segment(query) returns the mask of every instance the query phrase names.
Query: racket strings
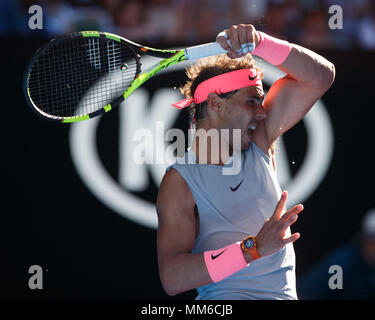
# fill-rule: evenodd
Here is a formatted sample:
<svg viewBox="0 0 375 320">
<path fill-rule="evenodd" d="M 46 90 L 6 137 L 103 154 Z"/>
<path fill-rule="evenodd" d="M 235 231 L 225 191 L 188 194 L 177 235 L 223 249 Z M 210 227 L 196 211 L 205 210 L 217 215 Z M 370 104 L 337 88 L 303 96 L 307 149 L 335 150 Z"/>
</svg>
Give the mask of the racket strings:
<svg viewBox="0 0 375 320">
<path fill-rule="evenodd" d="M 34 104 L 43 112 L 54 117 L 69 117 L 89 114 L 102 108 L 121 95 L 131 84 L 139 70 L 138 61 L 133 50 L 122 43 L 97 37 L 73 38 L 67 41 L 62 41 L 54 45 L 41 54 L 33 65 L 28 82 L 29 94 Z"/>
</svg>

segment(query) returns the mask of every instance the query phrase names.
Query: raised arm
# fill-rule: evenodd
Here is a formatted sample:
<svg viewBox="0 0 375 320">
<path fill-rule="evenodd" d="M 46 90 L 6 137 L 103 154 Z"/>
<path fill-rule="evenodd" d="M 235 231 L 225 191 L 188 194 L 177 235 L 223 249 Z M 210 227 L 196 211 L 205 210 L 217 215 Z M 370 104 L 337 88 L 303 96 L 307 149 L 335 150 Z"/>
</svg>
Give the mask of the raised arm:
<svg viewBox="0 0 375 320">
<path fill-rule="evenodd" d="M 237 25 L 225 30 L 231 43 L 233 51 L 229 46 L 224 36 L 220 33 L 217 40 L 224 49 L 230 50 L 229 56 L 232 58 L 241 57 L 234 50 L 240 49 L 243 43 L 254 42 L 256 46 L 256 50 L 252 53 L 257 56 L 257 47 L 263 46 L 262 50 L 258 50 L 260 57 L 267 59 L 264 55 L 271 55 L 272 59 L 268 61 L 274 64 L 287 75 L 274 83 L 268 93 L 263 105 L 267 112 L 267 117 L 264 121 L 264 129 L 259 126 L 259 130 L 263 130 L 266 136 L 264 141 L 261 141 L 263 147 L 267 149 L 278 137 L 299 122 L 314 104 L 328 89 L 332 85 L 335 75 L 335 70 L 334 65 L 323 57 L 312 51 L 295 44 L 284 42 L 259 32 L 251 25 Z M 277 61 L 279 52 L 283 54 L 280 65 Z M 268 45 L 274 41 L 276 46 L 270 48 L 263 48 Z M 290 50 L 285 53 L 285 46 L 289 46 Z M 280 44 L 279 49 L 276 45 Z M 263 39 L 270 40 L 268 42 Z"/>
<path fill-rule="evenodd" d="M 304 116 L 321 96 L 327 91 L 334 81 L 335 73 L 334 65 L 323 57 L 308 49 L 302 47 L 295 44 L 291 44 L 291 52 L 285 61 L 277 67 L 288 74 L 274 83 L 270 89 L 264 102 L 264 106 L 267 111 L 268 115 L 265 122 L 267 132 L 270 144 L 279 136 L 288 130 L 301 120 Z"/>
</svg>

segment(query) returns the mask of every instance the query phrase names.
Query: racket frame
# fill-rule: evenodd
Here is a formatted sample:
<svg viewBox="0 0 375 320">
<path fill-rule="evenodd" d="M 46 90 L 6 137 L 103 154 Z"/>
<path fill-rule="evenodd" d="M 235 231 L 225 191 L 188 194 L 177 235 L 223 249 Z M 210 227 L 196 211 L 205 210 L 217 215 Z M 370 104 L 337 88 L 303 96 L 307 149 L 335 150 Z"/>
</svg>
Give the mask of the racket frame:
<svg viewBox="0 0 375 320">
<path fill-rule="evenodd" d="M 23 86 L 24 94 L 28 103 L 32 110 L 42 117 L 55 122 L 68 123 L 77 122 L 89 119 L 109 111 L 116 107 L 138 88 L 157 73 L 172 65 L 185 60 L 185 49 L 175 50 L 169 50 L 157 49 L 141 45 L 119 36 L 108 32 L 90 31 L 81 31 L 75 33 L 67 34 L 51 40 L 46 44 L 35 52 L 28 65 L 25 72 Z M 81 37 L 85 38 L 94 37 L 104 37 L 117 42 L 123 42 L 135 52 L 135 56 L 137 60 L 137 68 L 135 78 L 127 89 L 122 95 L 115 99 L 110 103 L 95 111 L 88 114 L 66 117 L 50 115 L 39 108 L 32 100 L 28 86 L 28 82 L 32 68 L 37 59 L 46 51 L 53 46 L 70 38 L 74 38 L 75 37 Z M 163 59 L 146 70 L 142 72 L 141 70 L 140 55 L 145 54 Z"/>
</svg>

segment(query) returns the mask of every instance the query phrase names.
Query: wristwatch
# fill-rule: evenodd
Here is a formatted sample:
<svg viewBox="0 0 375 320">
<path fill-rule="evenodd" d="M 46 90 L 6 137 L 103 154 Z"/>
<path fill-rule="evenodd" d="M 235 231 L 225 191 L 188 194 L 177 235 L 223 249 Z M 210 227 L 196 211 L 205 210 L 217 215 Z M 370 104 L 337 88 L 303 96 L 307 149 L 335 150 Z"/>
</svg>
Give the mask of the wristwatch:
<svg viewBox="0 0 375 320">
<path fill-rule="evenodd" d="M 245 237 L 241 243 L 241 248 L 243 251 L 244 252 L 248 253 L 253 259 L 254 260 L 259 259 L 260 257 L 257 247 L 256 240 L 254 236 L 251 235 L 246 238 Z"/>
</svg>

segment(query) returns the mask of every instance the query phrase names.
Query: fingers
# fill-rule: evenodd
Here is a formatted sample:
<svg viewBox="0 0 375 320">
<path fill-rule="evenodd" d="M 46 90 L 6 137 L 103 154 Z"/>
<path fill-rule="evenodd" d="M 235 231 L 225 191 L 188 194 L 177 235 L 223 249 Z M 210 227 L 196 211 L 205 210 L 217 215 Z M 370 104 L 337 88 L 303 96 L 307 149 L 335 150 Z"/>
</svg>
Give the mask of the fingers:
<svg viewBox="0 0 375 320">
<path fill-rule="evenodd" d="M 216 40 L 224 49 L 228 51 L 228 56 L 231 58 L 238 58 L 243 56 L 250 51 L 254 50 L 255 46 L 255 41 L 256 31 L 253 25 L 247 24 L 241 24 L 237 26 L 234 25 L 224 31 L 219 33 Z"/>
<path fill-rule="evenodd" d="M 294 242 L 300 238 L 300 234 L 299 233 L 295 233 L 289 237 L 283 239 L 283 244 L 284 246 L 289 243 L 293 243 Z"/>
<path fill-rule="evenodd" d="M 296 222 L 298 218 L 298 214 L 303 210 L 303 206 L 302 205 L 298 205 L 296 206 L 284 213 L 284 214 L 281 219 L 277 222 L 279 225 L 279 230 L 281 230 L 281 234 L 283 238 L 284 236 L 286 231 L 290 226 Z"/>
<path fill-rule="evenodd" d="M 243 55 L 241 55 L 233 49 L 233 45 L 231 41 L 228 38 L 228 30 L 222 32 L 220 32 L 217 37 L 216 40 L 221 46 L 223 49 L 227 50 L 228 54 L 227 52 L 228 57 L 232 58 L 232 59 L 241 57 Z M 238 43 L 237 39 L 235 42 Z"/>
<path fill-rule="evenodd" d="M 282 223 L 286 223 L 290 220 L 294 220 L 294 222 L 297 218 L 297 216 L 304 208 L 302 204 L 300 204 L 293 207 L 293 208 L 285 212 L 283 216 L 280 218 L 280 222 Z"/>
<path fill-rule="evenodd" d="M 282 215 L 287 200 L 288 194 L 286 191 L 283 191 L 279 200 L 275 207 L 274 212 L 270 219 L 266 221 L 256 236 L 257 242 L 265 256 L 275 253 L 287 244 L 294 242 L 300 238 L 300 233 L 295 233 L 289 236 L 289 232 L 288 228 L 297 221 L 298 215 L 304 208 L 302 204 L 299 204 L 288 210 Z M 288 237 L 284 237 L 286 233 L 288 233 Z"/>
<path fill-rule="evenodd" d="M 232 49 L 235 51 L 239 50 L 241 49 L 241 45 L 242 43 L 240 43 L 239 31 L 237 26 L 231 26 L 233 27 L 229 28 L 227 32 L 229 41 L 230 41 Z M 242 37 L 240 38 L 243 38 L 243 34 Z M 244 43 L 246 42 L 242 42 Z M 245 38 L 246 40 L 246 37 Z"/>
<path fill-rule="evenodd" d="M 280 218 L 287 199 L 287 191 L 283 191 L 281 195 L 280 199 L 277 204 L 275 208 L 274 212 L 271 218 L 271 220 L 276 220 L 277 222 Z"/>
<path fill-rule="evenodd" d="M 303 209 L 303 205 L 299 204 L 294 207 L 286 212 L 280 220 L 279 222 L 281 225 L 281 232 L 282 236 L 284 236 L 287 229 L 288 228 L 297 221 L 298 217 L 298 215 Z M 288 243 L 293 242 L 300 238 L 300 233 L 296 233 L 291 236 L 283 239 L 283 245 L 287 244 Z"/>
<path fill-rule="evenodd" d="M 230 44 L 231 46 L 229 51 L 228 49 L 228 56 L 233 59 L 236 58 L 243 56 L 244 55 L 239 53 L 239 52 L 241 49 L 241 45 L 238 32 L 237 33 L 237 28 L 236 26 L 232 26 L 227 32 L 228 37 L 228 41 Z"/>
<path fill-rule="evenodd" d="M 240 33 L 239 38 L 241 42 L 241 44 L 245 43 L 249 44 L 250 43 L 255 43 L 255 39 L 254 37 L 256 33 L 255 27 L 253 25 L 249 24 L 247 25 L 243 24 L 239 26 Z"/>
<path fill-rule="evenodd" d="M 249 24 L 239 24 L 241 25 L 231 27 L 227 30 L 228 38 L 229 39 L 233 49 L 237 51 L 242 49 L 242 45 L 247 44 L 254 43 L 255 41 L 255 34 L 256 32 L 255 27 Z"/>
<path fill-rule="evenodd" d="M 226 31 L 221 31 L 217 36 L 216 41 L 220 44 L 223 49 L 229 51 L 231 48 L 229 44 L 228 45 L 227 36 L 228 38 Z"/>
</svg>

